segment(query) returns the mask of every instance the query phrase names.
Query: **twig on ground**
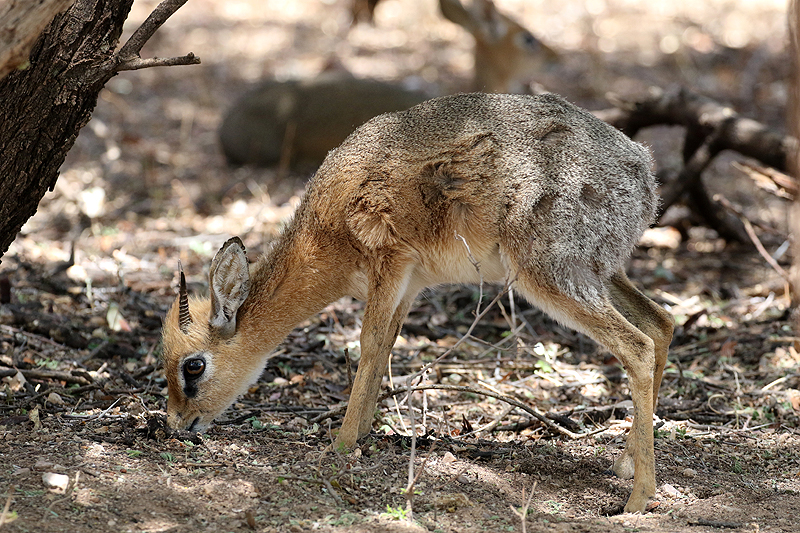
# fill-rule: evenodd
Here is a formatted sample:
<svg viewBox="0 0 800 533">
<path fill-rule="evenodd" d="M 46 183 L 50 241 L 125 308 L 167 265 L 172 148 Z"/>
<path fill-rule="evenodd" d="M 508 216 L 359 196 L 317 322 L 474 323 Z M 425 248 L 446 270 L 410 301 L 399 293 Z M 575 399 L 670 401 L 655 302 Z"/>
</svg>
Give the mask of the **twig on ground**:
<svg viewBox="0 0 800 533">
<path fill-rule="evenodd" d="M 790 275 L 783 269 L 767 251 L 764 247 L 754 230 L 753 225 L 744 215 L 740 210 L 734 207 L 732 203 L 720 194 L 716 194 L 713 199 L 718 202 L 726 208 L 730 210 L 740 219 L 744 226 L 746 232 L 760 254 L 765 260 L 785 281 L 790 282 Z"/>
<path fill-rule="evenodd" d="M 540 421 L 550 429 L 573 439 L 581 439 L 606 430 L 607 428 L 603 427 L 595 430 L 579 434 L 573 432 L 558 425 L 553 422 L 544 414 L 533 408 L 532 408 L 513 398 L 503 394 L 487 390 L 482 390 L 464 386 L 437 384 L 419 385 L 413 386 L 413 390 L 445 390 L 470 393 L 478 395 L 493 397 L 514 406 L 524 411 Z M 394 395 L 404 393 L 408 391 L 410 387 L 403 387 L 390 391 L 386 392 L 380 396 L 378 401 L 380 401 Z"/>
<path fill-rule="evenodd" d="M 323 475 L 318 464 L 315 468 L 320 479 L 309 478 L 296 476 L 284 476 L 283 479 L 287 480 L 304 482 L 321 485 L 325 486 L 333 498 L 339 503 L 341 503 L 341 499 L 333 487 L 332 482 L 336 481 L 340 478 L 345 476 L 366 473 L 375 470 L 384 465 L 380 461 L 374 465 L 364 468 L 351 468 L 346 466 L 333 475 Z"/>
<path fill-rule="evenodd" d="M 435 449 L 435 442 L 433 443 L 429 452 L 426 456 L 415 475 L 414 472 L 414 457 L 416 446 L 416 438 L 414 437 L 412 441 L 412 447 L 409 462 L 409 480 L 405 490 L 406 506 L 407 511 L 406 516 L 409 522 L 413 522 L 413 506 L 412 502 L 414 494 L 414 488 L 418 479 L 424 471 L 428 460 Z M 413 435 L 417 434 L 414 430 Z"/>
<path fill-rule="evenodd" d="M 1 515 L 0 516 L 0 529 L 6 522 L 6 517 L 8 516 L 13 496 L 17 488 L 13 485 L 9 487 L 7 499 Z"/>
<path fill-rule="evenodd" d="M 74 375 L 69 372 L 44 369 L 23 369 L 10 368 L 6 369 L 0 369 L 0 377 L 5 377 L 14 375 L 19 371 L 27 379 L 46 379 L 58 381 L 63 381 L 69 383 L 75 383 L 84 386 L 91 385 L 91 381 L 84 376 Z"/>
<path fill-rule="evenodd" d="M 509 507 L 515 515 L 520 518 L 521 522 L 522 529 L 522 533 L 526 533 L 526 521 L 528 512 L 532 499 L 533 495 L 535 492 L 537 484 L 537 481 L 535 481 L 530 491 L 529 495 L 527 499 L 525 497 L 525 487 L 522 488 L 522 494 L 523 504 L 522 508 L 518 511 L 513 505 Z"/>
<path fill-rule="evenodd" d="M 76 415 L 72 414 L 68 414 L 64 415 L 66 418 L 81 419 L 86 422 L 100 419 L 106 416 L 117 404 L 122 398 L 120 397 L 115 400 L 109 407 L 100 413 L 94 415 L 86 416 Z"/>
<path fill-rule="evenodd" d="M 493 431 L 505 417 L 506 417 L 517 407 L 510 405 L 505 408 L 501 414 L 494 418 L 491 422 L 468 433 L 459 436 L 463 438 L 469 436 L 475 435 L 479 433 L 487 433 Z"/>
<path fill-rule="evenodd" d="M 35 346 L 38 350 L 43 350 L 45 345 L 49 345 L 65 352 L 73 352 L 74 349 L 54 341 L 46 337 L 8 325 L 0 325 L 0 332 L 22 339 Z"/>
<path fill-rule="evenodd" d="M 790 176 L 773 168 L 755 164 L 751 162 L 733 162 L 732 167 L 740 171 L 752 179 L 758 187 L 779 197 L 793 201 L 798 191 L 798 182 Z"/>
</svg>

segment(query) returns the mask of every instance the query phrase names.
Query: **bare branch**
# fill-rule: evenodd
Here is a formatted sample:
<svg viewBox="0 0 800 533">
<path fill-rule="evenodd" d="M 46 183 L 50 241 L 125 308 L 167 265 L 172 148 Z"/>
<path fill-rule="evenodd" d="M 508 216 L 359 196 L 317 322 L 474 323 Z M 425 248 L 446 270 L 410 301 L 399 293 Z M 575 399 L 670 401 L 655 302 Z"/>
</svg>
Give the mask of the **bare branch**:
<svg viewBox="0 0 800 533">
<path fill-rule="evenodd" d="M 787 156 L 797 150 L 798 140 L 793 137 L 781 134 L 756 121 L 739 115 L 730 107 L 719 103 L 709 98 L 680 87 L 667 89 L 653 88 L 649 96 L 634 102 L 626 102 L 612 96 L 610 98 L 617 109 L 596 111 L 592 113 L 633 137 L 639 129 L 656 125 L 679 125 L 707 134 L 713 131 L 718 131 L 717 146 L 718 151 L 729 149 L 760 161 L 779 170 L 787 169 Z"/>
<path fill-rule="evenodd" d="M 759 253 L 765 260 L 786 282 L 790 282 L 791 278 L 788 272 L 780 266 L 764 247 L 754 230 L 752 223 L 747 219 L 741 211 L 731 204 L 731 202 L 721 195 L 718 194 L 714 196 L 714 200 L 733 212 L 737 215 L 743 224 L 746 232 Z"/>
<path fill-rule="evenodd" d="M 415 391 L 428 390 L 445 390 L 461 392 L 466 392 L 479 395 L 492 397 L 514 406 L 524 411 L 540 421 L 547 427 L 572 439 L 580 439 L 606 430 L 607 428 L 601 428 L 583 433 L 575 433 L 554 423 L 544 414 L 510 396 L 497 392 L 489 390 L 476 389 L 471 387 L 463 386 L 440 384 L 431 384 L 429 385 L 417 385 L 410 387 L 403 387 L 383 393 L 378 400 L 379 402 L 390 396 L 405 393 L 412 389 Z"/>
<path fill-rule="evenodd" d="M 116 71 L 137 70 L 145 68 L 160 66 L 168 66 L 185 65 L 200 64 L 200 59 L 191 52 L 184 56 L 167 58 L 152 57 L 154 58 L 144 59 L 137 57 L 123 61 L 116 66 Z"/>
<path fill-rule="evenodd" d="M 187 0 L 164 0 L 156 7 L 142 24 L 122 47 L 118 52 L 117 56 L 124 61 L 130 59 L 140 56 L 141 50 L 146 43 L 158 29 L 163 25 L 165 21 L 181 7 L 185 4 Z"/>
<path fill-rule="evenodd" d="M 200 64 L 200 59 L 191 52 L 184 56 L 179 57 L 142 59 L 140 55 L 143 47 L 152 36 L 166 21 L 172 15 L 185 4 L 187 0 L 163 0 L 153 11 L 115 55 L 116 63 L 114 71 L 118 72 L 126 70 L 136 70 L 149 67 Z"/>
<path fill-rule="evenodd" d="M 684 166 L 676 177 L 662 188 L 661 214 L 673 204 L 685 197 L 687 206 L 710 227 L 714 229 L 725 239 L 746 242 L 745 230 L 736 218 L 719 209 L 711 199 L 699 176 L 718 154 L 725 150 L 732 150 L 748 157 L 754 158 L 778 170 L 786 170 L 791 156 L 798 150 L 798 139 L 772 130 L 762 123 L 739 115 L 730 107 L 680 87 L 664 90 L 654 87 L 648 96 L 632 102 L 627 102 L 611 96 L 615 109 L 596 111 L 595 115 L 632 136 L 640 129 L 656 125 L 679 125 L 687 128 L 683 152 Z"/>
</svg>

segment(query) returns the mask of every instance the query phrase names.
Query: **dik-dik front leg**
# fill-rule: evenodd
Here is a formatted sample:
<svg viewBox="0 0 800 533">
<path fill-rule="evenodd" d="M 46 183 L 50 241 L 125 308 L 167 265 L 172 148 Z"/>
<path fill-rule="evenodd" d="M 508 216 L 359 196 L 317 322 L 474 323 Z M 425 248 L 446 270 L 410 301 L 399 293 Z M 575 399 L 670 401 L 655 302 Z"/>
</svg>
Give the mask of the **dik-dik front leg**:
<svg viewBox="0 0 800 533">
<path fill-rule="evenodd" d="M 390 353 L 405 318 L 416 294 L 415 290 L 409 290 L 407 269 L 400 266 L 383 265 L 385 268 L 371 279 L 367 303 L 364 314 L 360 339 L 361 349 L 361 356 L 343 423 L 334 445 L 336 449 L 351 450 L 358 439 L 369 433 L 371 426 L 382 379 L 386 372 Z"/>
</svg>

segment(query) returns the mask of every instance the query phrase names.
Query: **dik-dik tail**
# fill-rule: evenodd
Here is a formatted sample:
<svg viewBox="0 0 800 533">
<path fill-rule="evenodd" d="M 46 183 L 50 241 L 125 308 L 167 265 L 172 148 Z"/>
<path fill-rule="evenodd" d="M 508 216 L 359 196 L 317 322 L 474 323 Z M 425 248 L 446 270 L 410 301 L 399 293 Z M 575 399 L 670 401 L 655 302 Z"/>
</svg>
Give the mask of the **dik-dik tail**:
<svg viewBox="0 0 800 533">
<path fill-rule="evenodd" d="M 652 416 L 672 334 L 671 316 L 631 285 L 624 271 L 626 260 L 645 228 L 652 222 L 658 202 L 649 152 L 597 118 L 556 96 L 491 95 L 478 93 L 436 98 L 399 113 L 384 114 L 367 122 L 330 153 L 310 182 L 293 219 L 267 256 L 249 265 L 242 242 L 234 237 L 221 248 L 210 267 L 209 299 L 189 299 L 184 288 L 165 319 L 163 339 L 164 366 L 169 386 L 168 423 L 175 428 L 202 431 L 257 379 L 272 351 L 296 325 L 345 294 L 366 301 L 361 330 L 361 356 L 348 407 L 334 447 L 350 450 L 372 427 L 379 391 L 393 345 L 416 295 L 424 288 L 441 283 L 514 282 L 517 292 L 559 321 L 582 332 L 610 349 L 627 369 L 635 414 L 626 449 L 613 466 L 617 475 L 634 478 L 633 490 L 625 510 L 641 512 L 655 488 Z"/>
<path fill-rule="evenodd" d="M 279 165 L 316 168 L 330 151 L 341 143 L 357 126 L 382 113 L 406 109 L 423 101 L 432 95 L 376 80 L 355 78 L 347 73 L 328 72 L 312 80 L 280 82 L 270 80 L 262 83 L 235 102 L 225 115 L 219 131 L 220 143 L 228 162 L 237 165 L 251 164 L 261 166 Z M 441 11 L 446 18 L 462 26 L 475 37 L 474 57 L 475 61 L 473 88 L 478 91 L 502 93 L 522 93 L 525 85 L 548 63 L 556 59 L 555 53 L 514 20 L 498 12 L 490 0 L 475 0 L 467 10 L 458 0 L 440 0 Z"/>
</svg>

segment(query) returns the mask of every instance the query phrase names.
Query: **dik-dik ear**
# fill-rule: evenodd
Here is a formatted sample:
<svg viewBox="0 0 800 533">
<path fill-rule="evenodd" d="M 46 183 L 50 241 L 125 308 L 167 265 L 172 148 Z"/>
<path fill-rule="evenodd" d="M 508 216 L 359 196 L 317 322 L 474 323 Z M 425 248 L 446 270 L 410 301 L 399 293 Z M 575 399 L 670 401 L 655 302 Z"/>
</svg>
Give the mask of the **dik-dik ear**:
<svg viewBox="0 0 800 533">
<path fill-rule="evenodd" d="M 493 42 L 502 38 L 508 30 L 504 25 L 504 18 L 499 13 L 491 0 L 476 0 L 472 6 L 472 11 L 468 10 L 460 0 L 440 0 L 439 5 L 442 15 L 450 21 L 463 27 L 477 38 Z"/>
<path fill-rule="evenodd" d="M 227 339 L 234 335 L 236 328 L 236 315 L 239 308 L 245 301 L 249 293 L 250 286 L 249 269 L 244 246 L 239 237 L 233 237 L 222 246 L 213 259 L 210 270 L 211 313 L 209 322 L 211 330 L 222 338 Z"/>
</svg>

